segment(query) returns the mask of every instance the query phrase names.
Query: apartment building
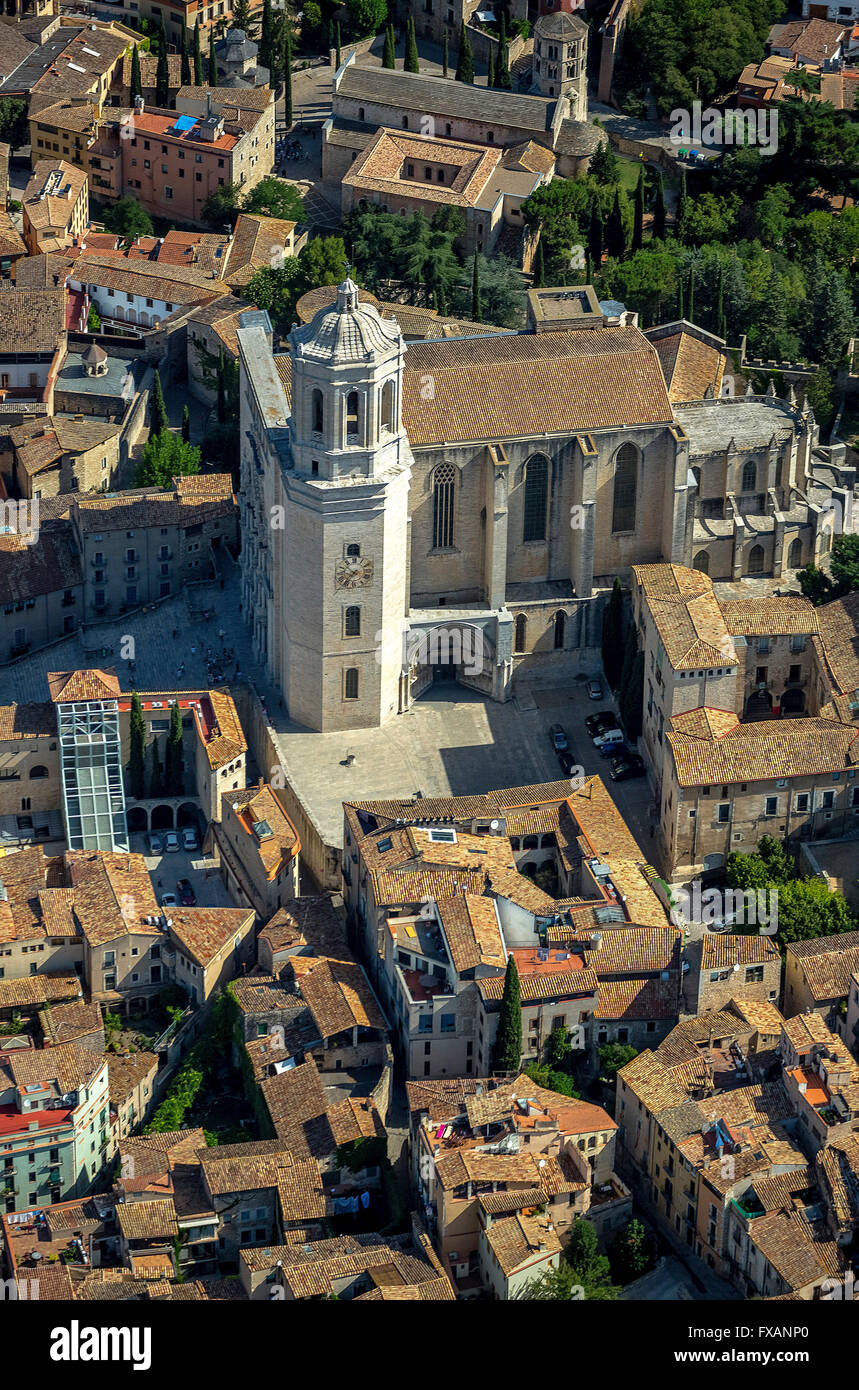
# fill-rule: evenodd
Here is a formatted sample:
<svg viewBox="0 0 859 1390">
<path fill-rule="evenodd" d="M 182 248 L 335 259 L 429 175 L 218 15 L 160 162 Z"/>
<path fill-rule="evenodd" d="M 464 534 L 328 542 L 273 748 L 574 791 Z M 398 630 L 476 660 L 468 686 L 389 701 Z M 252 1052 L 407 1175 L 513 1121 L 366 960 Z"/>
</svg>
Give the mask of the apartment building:
<svg viewBox="0 0 859 1390">
<path fill-rule="evenodd" d="M 82 239 L 89 222 L 89 203 L 87 174 L 64 160 L 39 159 L 34 162 L 33 173 L 23 196 L 22 210 L 24 239 L 30 255 L 60 251 Z"/>
<path fill-rule="evenodd" d="M 688 943 L 684 951 L 684 959 L 690 968 L 684 979 L 684 991 L 690 1013 L 701 1014 L 726 1008 L 732 999 L 741 1000 L 745 1006 L 751 1002 L 778 1004 L 780 991 L 781 959 L 773 938 L 756 935 L 735 935 L 728 933 L 706 933 L 701 937 Z M 797 1011 L 786 995 L 785 1006 L 790 1015 Z"/>
<path fill-rule="evenodd" d="M 262 920 L 267 921 L 280 908 L 298 896 L 299 837 L 271 786 L 261 781 L 257 787 L 225 792 L 221 801 L 221 821 L 213 827 L 214 844 L 217 848 L 223 879 L 235 900 L 252 906 Z"/>
<path fill-rule="evenodd" d="M 848 1000 L 853 988 L 853 976 L 859 967 L 859 932 L 849 932 L 833 937 L 787 943 L 785 958 L 784 1005 L 787 1016 L 812 1011 L 820 1016 L 831 1030 L 839 1034 L 852 1050 L 855 1046 L 855 1038 L 849 1023 Z"/>
<path fill-rule="evenodd" d="M 0 284 L 0 414 L 7 426 L 17 424 L 23 415 L 40 412 L 39 405 L 47 415 L 53 412 L 56 381 L 67 352 L 67 313 L 65 292 L 60 289 L 18 290 L 3 280 Z"/>
<path fill-rule="evenodd" d="M 824 702 L 817 700 L 813 684 L 814 660 L 813 636 L 818 632 L 817 609 L 805 598 L 787 595 L 782 597 L 724 600 L 719 604 L 727 631 L 733 639 L 739 661 L 734 709 L 748 719 L 816 713 Z"/>
<path fill-rule="evenodd" d="M 311 954 L 328 956 L 333 959 L 350 959 L 352 954 L 347 941 L 345 918 L 341 897 L 333 894 L 309 894 L 293 900 L 287 908 L 282 908 L 272 916 L 257 936 L 258 965 L 263 972 L 278 976 L 291 955 Z"/>
</svg>

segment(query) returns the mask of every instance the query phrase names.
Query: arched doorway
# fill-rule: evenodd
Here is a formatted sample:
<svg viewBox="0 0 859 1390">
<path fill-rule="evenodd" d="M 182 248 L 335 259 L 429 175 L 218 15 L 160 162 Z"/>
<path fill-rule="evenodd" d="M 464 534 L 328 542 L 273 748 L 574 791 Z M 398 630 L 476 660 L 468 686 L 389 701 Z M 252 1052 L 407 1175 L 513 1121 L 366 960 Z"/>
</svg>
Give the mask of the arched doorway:
<svg viewBox="0 0 859 1390">
<path fill-rule="evenodd" d="M 796 569 L 802 567 L 802 543 L 801 539 L 797 537 L 791 542 L 788 553 L 787 567 L 790 569 Z"/>
<path fill-rule="evenodd" d="M 566 615 L 563 610 L 559 610 L 554 617 L 553 645 L 555 650 L 563 649 L 565 640 Z"/>
<path fill-rule="evenodd" d="M 707 575 L 709 574 L 709 555 L 707 551 L 702 550 L 695 555 L 693 561 L 693 569 Z"/>
<path fill-rule="evenodd" d="M 750 695 L 746 703 L 746 718 L 750 720 L 770 718 L 772 708 L 772 697 L 768 690 L 755 690 Z"/>
<path fill-rule="evenodd" d="M 145 808 L 138 806 L 127 808 L 126 817 L 128 833 L 145 832 L 148 827 L 147 814 Z"/>
<path fill-rule="evenodd" d="M 197 806 L 191 802 L 185 802 L 178 807 L 176 815 L 176 828 L 190 827 L 197 828 L 199 821 L 199 811 Z"/>
<path fill-rule="evenodd" d="M 407 645 L 411 698 L 418 698 L 431 685 L 436 683 L 455 682 L 483 691 L 491 691 L 495 664 L 494 644 L 481 627 L 474 624 L 455 621 L 449 624 L 440 623 L 427 628 L 414 630 L 409 634 Z"/>
<path fill-rule="evenodd" d="M 171 806 L 162 804 L 154 807 L 151 813 L 151 827 L 153 831 L 172 829 L 174 828 L 174 812 Z"/>
<path fill-rule="evenodd" d="M 805 712 L 805 695 L 803 690 L 796 688 L 789 688 L 783 693 L 780 706 L 782 716 L 791 716 L 800 715 Z"/>
<path fill-rule="evenodd" d="M 759 544 L 755 544 L 748 553 L 748 564 L 747 571 L 749 575 L 763 574 L 764 570 L 765 556 L 764 548 Z"/>
</svg>

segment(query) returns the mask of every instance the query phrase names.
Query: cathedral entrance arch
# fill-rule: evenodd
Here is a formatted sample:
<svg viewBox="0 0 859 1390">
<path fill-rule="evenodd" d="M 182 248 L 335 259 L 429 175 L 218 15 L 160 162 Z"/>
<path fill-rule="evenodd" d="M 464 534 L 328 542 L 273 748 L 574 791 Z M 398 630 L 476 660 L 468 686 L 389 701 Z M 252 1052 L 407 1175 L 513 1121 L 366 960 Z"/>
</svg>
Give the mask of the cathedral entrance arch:
<svg viewBox="0 0 859 1390">
<path fill-rule="evenodd" d="M 493 676 L 496 662 L 494 642 L 479 624 L 455 620 L 448 622 L 440 622 L 410 631 L 406 637 L 406 664 L 409 675 L 410 699 L 417 699 L 433 685 L 454 681 L 487 694 L 492 694 Z"/>
</svg>

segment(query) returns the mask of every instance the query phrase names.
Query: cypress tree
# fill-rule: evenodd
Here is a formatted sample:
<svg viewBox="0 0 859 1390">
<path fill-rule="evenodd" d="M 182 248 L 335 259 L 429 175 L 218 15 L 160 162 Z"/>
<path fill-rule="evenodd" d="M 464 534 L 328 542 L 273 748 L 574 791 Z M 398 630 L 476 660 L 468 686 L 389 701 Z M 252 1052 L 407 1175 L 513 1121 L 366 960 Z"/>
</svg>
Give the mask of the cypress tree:
<svg viewBox="0 0 859 1390">
<path fill-rule="evenodd" d="M 145 798 L 145 725 L 140 697 L 136 690 L 132 694 L 130 716 L 130 756 L 128 770 L 130 795 L 138 800 Z"/>
<path fill-rule="evenodd" d="M 494 45 L 490 40 L 488 56 L 487 89 L 495 87 L 495 66 Z"/>
<path fill-rule="evenodd" d="M 199 18 L 195 24 L 194 35 L 194 80 L 196 85 L 200 86 L 204 85 L 204 78 L 201 45 Z"/>
<path fill-rule="evenodd" d="M 658 170 L 657 177 L 654 208 L 653 233 L 654 239 L 664 240 L 666 228 L 666 213 L 664 184 L 662 172 Z"/>
<path fill-rule="evenodd" d="M 685 219 L 687 203 L 687 192 L 686 171 L 685 167 L 681 169 L 680 184 L 678 195 L 676 214 L 676 234 L 679 240 L 683 240 L 683 226 Z"/>
<path fill-rule="evenodd" d="M 636 632 L 634 624 L 630 624 L 627 631 L 618 690 L 618 698 L 623 699 L 623 693 L 628 687 L 632 672 L 634 661 L 638 651 Z"/>
<path fill-rule="evenodd" d="M 536 288 L 541 288 L 545 286 L 545 269 L 543 243 L 541 238 L 537 245 L 534 261 L 533 278 L 533 286 Z"/>
<path fill-rule="evenodd" d="M 495 66 L 495 87 L 502 90 L 512 90 L 512 84 L 509 69 L 509 55 L 505 13 L 502 9 L 500 18 L 499 31 L 499 41 L 498 54 Z"/>
<path fill-rule="evenodd" d="M 482 322 L 482 314 L 480 288 L 478 253 L 476 249 L 473 256 L 472 293 L 472 310 L 471 315 L 472 321 L 478 323 Z"/>
<path fill-rule="evenodd" d="M 678 277 L 678 319 L 682 321 L 685 317 L 683 284 L 682 273 Z"/>
<path fill-rule="evenodd" d="M 341 62 L 341 32 L 339 20 L 337 20 L 334 27 L 335 47 L 335 66 L 339 69 Z"/>
<path fill-rule="evenodd" d="M 690 268 L 687 318 L 690 323 L 695 323 L 694 315 L 695 311 L 694 302 L 694 273 Z"/>
<path fill-rule="evenodd" d="M 604 230 L 600 200 L 598 196 L 594 196 L 591 208 L 591 214 L 588 232 L 588 251 L 594 267 L 598 269 L 601 263 L 604 243 Z"/>
<path fill-rule="evenodd" d="M 633 252 L 639 250 L 643 243 L 643 229 L 645 202 L 644 168 L 642 164 L 639 169 L 639 178 L 635 189 L 634 220 L 632 247 Z"/>
<path fill-rule="evenodd" d="M 209 39 L 208 66 L 208 78 L 209 86 L 213 87 L 217 87 L 218 83 L 218 76 L 217 61 L 215 51 L 215 43 L 214 30 L 210 28 Z"/>
<path fill-rule="evenodd" d="M 225 379 L 225 357 L 223 346 L 219 351 L 217 398 L 217 420 L 219 424 L 225 424 L 227 419 L 227 409 Z"/>
<path fill-rule="evenodd" d="M 292 43 L 291 34 L 287 33 L 284 60 L 284 99 L 286 128 L 291 129 L 293 122 L 292 73 Z"/>
<path fill-rule="evenodd" d="M 170 726 L 167 739 L 166 750 L 167 793 L 172 796 L 182 795 L 184 790 L 183 761 L 182 718 L 178 704 L 174 704 L 171 708 Z"/>
<path fill-rule="evenodd" d="M 720 264 L 718 275 L 715 317 L 715 331 L 718 336 L 724 338 L 726 334 L 726 329 L 723 299 L 723 271 Z"/>
<path fill-rule="evenodd" d="M 389 69 L 395 69 L 396 65 L 395 50 L 395 40 L 393 26 L 391 23 L 386 26 L 382 62 L 382 67 Z"/>
<path fill-rule="evenodd" d="M 185 443 L 190 443 L 190 414 L 188 405 L 183 406 L 182 429 L 182 438 Z"/>
<path fill-rule="evenodd" d="M 139 54 L 137 44 L 132 47 L 131 64 L 130 89 L 131 104 L 134 105 L 134 100 L 142 95 L 142 89 Z"/>
<path fill-rule="evenodd" d="M 497 1071 L 517 1073 L 520 1067 L 522 1038 L 521 993 L 519 978 L 514 958 L 511 953 L 508 959 L 492 1061 L 493 1069 Z"/>
<path fill-rule="evenodd" d="M 157 797 L 163 795 L 163 788 L 161 770 L 159 759 L 158 746 L 158 740 L 156 736 L 152 741 L 151 750 L 149 788 L 149 793 L 150 797 Z"/>
<path fill-rule="evenodd" d="M 644 653 L 638 650 L 634 658 L 628 683 L 620 702 L 621 715 L 628 740 L 633 743 L 640 736 L 642 725 L 642 713 L 644 682 Z"/>
<path fill-rule="evenodd" d="M 626 244 L 620 200 L 620 189 L 618 185 L 615 189 L 614 203 L 608 221 L 606 229 L 606 246 L 609 253 L 612 257 L 622 258 L 626 250 Z"/>
<path fill-rule="evenodd" d="M 180 56 L 181 69 L 180 70 L 181 85 L 191 85 L 192 81 L 187 27 L 183 18 L 181 35 Z"/>
<path fill-rule="evenodd" d="M 449 75 L 449 40 L 447 32 L 445 32 L 443 42 L 443 76 L 446 80 Z"/>
<path fill-rule="evenodd" d="M 622 635 L 623 621 L 623 595 L 619 578 L 615 577 L 609 601 L 604 612 L 602 632 L 602 654 L 604 671 L 608 682 L 613 691 L 617 689 L 620 683 L 623 663 Z"/>
<path fill-rule="evenodd" d="M 169 98 L 169 71 L 167 55 L 167 43 L 165 29 L 162 21 L 160 33 L 156 72 L 156 92 L 155 97 L 156 107 L 166 108 Z"/>
<path fill-rule="evenodd" d="M 274 31 L 271 0 L 263 0 L 258 51 L 258 63 L 271 71 L 274 61 L 274 50 L 273 41 Z"/>
<path fill-rule="evenodd" d="M 439 286 L 434 292 L 434 298 L 435 302 L 434 306 L 439 316 L 446 317 L 448 312 L 447 303 L 443 287 Z"/>
<path fill-rule="evenodd" d="M 158 437 L 168 426 L 168 414 L 164 398 L 160 372 L 156 368 L 150 402 L 150 429 L 152 436 Z"/>
<path fill-rule="evenodd" d="M 465 25 L 462 25 L 461 40 L 455 76 L 457 80 L 469 85 L 474 85 L 474 57 Z"/>
<path fill-rule="evenodd" d="M 414 73 L 419 73 L 419 58 L 417 46 L 414 19 L 410 15 L 407 25 L 404 71 Z"/>
</svg>

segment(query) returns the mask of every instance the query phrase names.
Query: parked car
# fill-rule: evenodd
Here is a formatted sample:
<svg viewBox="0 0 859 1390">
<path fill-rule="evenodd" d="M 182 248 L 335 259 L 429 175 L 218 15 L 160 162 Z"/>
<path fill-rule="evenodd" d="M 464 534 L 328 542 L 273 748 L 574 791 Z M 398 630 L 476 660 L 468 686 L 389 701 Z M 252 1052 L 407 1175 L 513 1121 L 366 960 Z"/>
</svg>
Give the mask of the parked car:
<svg viewBox="0 0 859 1390">
<path fill-rule="evenodd" d="M 176 894 L 170 892 L 161 893 L 160 901 L 162 908 L 174 908 L 178 906 L 178 900 Z"/>
<path fill-rule="evenodd" d="M 597 750 L 602 758 L 611 760 L 625 757 L 633 752 L 622 738 L 620 742 L 614 742 L 602 743 Z"/>
<path fill-rule="evenodd" d="M 610 774 L 613 781 L 621 781 L 645 776 L 645 768 L 643 759 L 636 753 L 627 753 L 623 756 L 614 759 L 611 764 Z"/>
<path fill-rule="evenodd" d="M 605 731 L 610 728 L 619 727 L 617 716 L 611 711 L 602 711 L 586 718 L 585 723 L 586 728 L 589 734 L 592 738 Z"/>
<path fill-rule="evenodd" d="M 587 690 L 589 698 L 593 700 L 599 700 L 603 698 L 603 691 L 602 684 L 599 678 L 595 678 L 587 682 Z"/>
<path fill-rule="evenodd" d="M 192 885 L 188 879 L 183 878 L 177 881 L 177 889 L 179 900 L 182 905 L 191 906 L 196 905 L 197 900 Z"/>
<path fill-rule="evenodd" d="M 624 743 L 624 734 L 622 729 L 615 726 L 605 730 L 593 738 L 593 743 L 595 747 L 600 748 L 607 746 L 618 745 Z"/>
<path fill-rule="evenodd" d="M 199 847 L 197 833 L 193 828 L 185 828 L 182 832 L 182 843 L 184 850 L 192 852 L 196 852 Z"/>
<path fill-rule="evenodd" d="M 163 852 L 163 842 L 161 836 L 151 832 L 148 837 L 148 846 L 150 855 L 161 855 Z"/>
<path fill-rule="evenodd" d="M 552 725 L 549 731 L 549 735 L 556 752 L 567 751 L 569 746 L 565 732 L 562 726 L 556 723 Z"/>
<path fill-rule="evenodd" d="M 564 775 L 569 776 L 577 765 L 575 755 L 570 751 L 560 751 L 557 755 L 559 764 Z"/>
<path fill-rule="evenodd" d="M 167 831 L 164 837 L 164 849 L 166 853 L 174 852 L 178 852 L 181 848 L 178 834 L 174 831 Z"/>
</svg>

